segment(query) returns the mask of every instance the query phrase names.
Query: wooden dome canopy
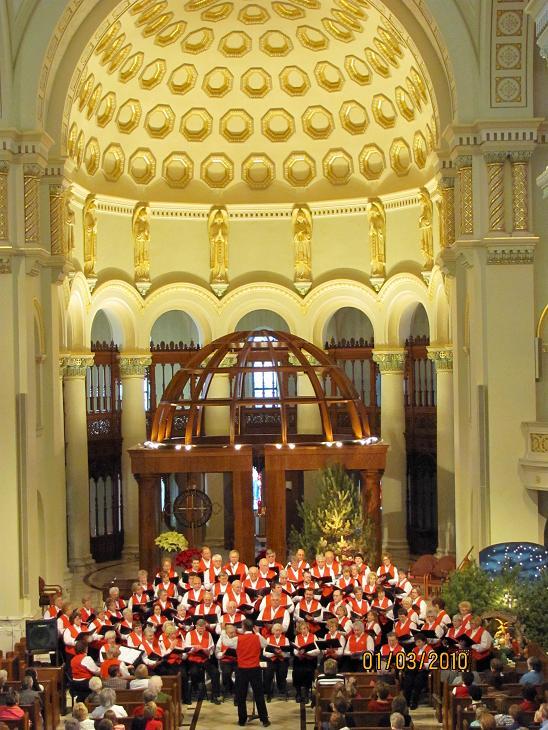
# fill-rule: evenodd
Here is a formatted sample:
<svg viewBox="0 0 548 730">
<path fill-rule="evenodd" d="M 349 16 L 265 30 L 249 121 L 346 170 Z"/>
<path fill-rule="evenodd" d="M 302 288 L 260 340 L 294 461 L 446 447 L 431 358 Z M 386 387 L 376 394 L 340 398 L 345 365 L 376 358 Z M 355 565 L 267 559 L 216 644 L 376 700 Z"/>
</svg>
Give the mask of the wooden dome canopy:
<svg viewBox="0 0 548 730">
<path fill-rule="evenodd" d="M 152 442 L 165 442 L 171 440 L 174 420 L 182 416 L 184 424 L 184 444 L 189 445 L 206 440 L 203 429 L 204 411 L 212 407 L 229 409 L 229 424 L 225 442 L 234 445 L 245 442 L 241 421 L 243 408 L 279 408 L 281 433 L 279 439 L 268 437 L 269 442 L 279 440 L 283 445 L 288 443 L 289 408 L 316 405 L 320 414 L 321 433 L 306 436 L 309 441 L 323 440 L 332 443 L 336 430 L 336 419 L 341 410 L 347 412 L 354 439 L 366 439 L 370 434 L 367 412 L 353 385 L 342 370 L 318 347 L 295 335 L 277 331 L 260 329 L 228 334 L 203 347 L 174 376 L 165 391 L 155 413 L 151 436 Z M 261 372 L 274 373 L 276 380 L 275 397 L 262 397 L 246 394 L 246 377 Z M 215 376 L 228 375 L 230 387 L 226 397 L 210 397 L 210 387 Z M 308 383 L 301 383 L 295 394 L 290 394 L 289 382 L 297 383 L 299 377 L 308 379 Z M 303 438 L 297 433 L 296 438 L 302 442 Z"/>
</svg>

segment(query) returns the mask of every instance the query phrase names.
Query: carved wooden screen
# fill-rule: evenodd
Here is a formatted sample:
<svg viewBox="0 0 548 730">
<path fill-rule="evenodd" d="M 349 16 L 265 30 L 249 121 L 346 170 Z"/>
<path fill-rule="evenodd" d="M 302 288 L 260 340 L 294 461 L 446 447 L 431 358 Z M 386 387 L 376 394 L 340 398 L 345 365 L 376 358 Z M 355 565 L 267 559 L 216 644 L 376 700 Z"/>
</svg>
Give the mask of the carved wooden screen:
<svg viewBox="0 0 548 730">
<path fill-rule="evenodd" d="M 90 548 L 93 558 L 98 562 L 114 560 L 120 557 L 124 541 L 121 462 L 122 439 L 121 434 L 121 387 L 118 360 L 118 347 L 112 343 L 92 343 L 95 363 L 87 370 L 86 381 L 88 437 L 88 468 L 90 484 Z"/>
</svg>

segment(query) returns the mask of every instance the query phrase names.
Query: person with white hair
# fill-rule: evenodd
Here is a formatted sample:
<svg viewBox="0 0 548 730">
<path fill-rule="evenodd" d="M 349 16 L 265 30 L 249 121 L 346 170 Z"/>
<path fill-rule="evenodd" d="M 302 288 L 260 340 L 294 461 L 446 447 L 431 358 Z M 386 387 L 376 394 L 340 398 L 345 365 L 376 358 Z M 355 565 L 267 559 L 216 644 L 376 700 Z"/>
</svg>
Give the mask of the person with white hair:
<svg viewBox="0 0 548 730">
<path fill-rule="evenodd" d="M 110 688 L 103 688 L 99 694 L 99 704 L 93 711 L 90 716 L 93 719 L 102 719 L 106 711 L 110 709 L 115 713 L 118 718 L 123 718 L 127 717 L 127 711 L 120 705 L 116 705 L 116 693 L 114 689 Z"/>
<path fill-rule="evenodd" d="M 403 715 L 397 712 L 393 712 L 390 716 L 390 724 L 391 730 L 402 730 L 405 726 L 405 719 Z"/>
</svg>

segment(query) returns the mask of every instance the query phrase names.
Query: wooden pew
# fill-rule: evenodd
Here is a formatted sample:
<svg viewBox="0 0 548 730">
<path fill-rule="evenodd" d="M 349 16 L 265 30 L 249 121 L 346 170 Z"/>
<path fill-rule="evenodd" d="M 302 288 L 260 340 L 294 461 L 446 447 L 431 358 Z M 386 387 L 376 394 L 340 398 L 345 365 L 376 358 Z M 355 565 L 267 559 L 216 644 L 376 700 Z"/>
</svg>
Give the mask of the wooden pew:
<svg viewBox="0 0 548 730">
<path fill-rule="evenodd" d="M 60 667 L 45 667 L 35 666 L 39 683 L 44 684 L 45 681 L 50 681 L 52 686 L 52 710 L 54 723 L 53 728 L 56 728 L 60 722 L 61 714 L 66 714 L 66 692 L 64 670 L 64 664 Z"/>
<path fill-rule="evenodd" d="M 457 713 L 457 725 L 455 726 L 455 730 L 468 730 L 470 723 L 476 720 L 476 715 L 475 711 L 465 711 L 463 707 L 459 707 Z M 540 727 L 534 724 L 534 712 L 521 712 L 521 725 L 524 727 Z"/>
<path fill-rule="evenodd" d="M 44 727 L 43 722 L 41 711 L 41 705 L 40 700 L 36 699 L 31 705 L 24 704 L 20 704 L 21 709 L 23 709 L 28 716 L 31 726 L 33 730 L 40 730 Z"/>
<path fill-rule="evenodd" d="M 374 727 L 381 726 L 381 723 L 391 716 L 389 711 L 385 713 L 371 712 L 358 712 L 354 711 L 348 714 L 354 721 L 357 726 L 370 727 Z M 328 721 L 331 714 L 329 711 L 320 713 L 320 722 Z"/>
<path fill-rule="evenodd" d="M 167 702 L 157 702 L 156 704 L 164 710 L 164 730 L 178 730 L 175 724 L 175 718 L 172 710 L 171 701 Z M 123 706 L 127 713 L 128 717 L 133 718 L 133 713 L 138 707 L 143 705 L 142 696 L 142 692 L 140 700 L 122 703 L 118 701 L 118 693 L 117 696 L 117 703 Z M 96 707 L 86 702 L 90 715 Z"/>
<path fill-rule="evenodd" d="M 44 687 L 44 691 L 40 693 L 41 699 L 40 708 L 42 712 L 43 721 L 46 729 L 55 727 L 53 718 L 52 691 L 52 684 L 50 680 L 45 680 L 41 683 Z M 18 693 L 21 689 L 21 683 L 18 681 L 9 681 L 6 683 L 9 688 L 16 690 Z M 32 712 L 29 711 L 30 718 L 32 722 Z M 20 705 L 23 707 L 27 706 Z"/>
</svg>

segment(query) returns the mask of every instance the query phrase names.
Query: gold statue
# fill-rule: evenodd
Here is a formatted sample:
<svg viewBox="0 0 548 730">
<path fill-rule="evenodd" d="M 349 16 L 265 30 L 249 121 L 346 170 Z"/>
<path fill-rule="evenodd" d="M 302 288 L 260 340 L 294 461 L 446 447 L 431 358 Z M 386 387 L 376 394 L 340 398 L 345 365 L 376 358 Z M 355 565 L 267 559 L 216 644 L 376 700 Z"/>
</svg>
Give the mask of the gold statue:
<svg viewBox="0 0 548 730">
<path fill-rule="evenodd" d="M 208 224 L 208 229 L 210 248 L 210 284 L 217 295 L 221 297 L 228 286 L 228 214 L 226 208 L 222 207 L 213 207 L 209 213 Z"/>
<path fill-rule="evenodd" d="M 433 220 L 433 205 L 429 193 L 425 188 L 421 188 L 419 193 L 420 199 L 420 206 L 419 227 L 421 234 L 421 250 L 424 257 L 423 271 L 430 271 L 433 267 L 433 232 L 432 228 Z"/>
<path fill-rule="evenodd" d="M 71 205 L 72 197 L 72 192 L 71 188 L 67 188 L 64 193 L 63 208 L 63 221 L 64 225 L 63 248 L 63 254 L 71 260 L 74 248 L 74 237 L 75 215 L 74 211 Z"/>
<path fill-rule="evenodd" d="M 92 194 L 87 196 L 83 209 L 84 259 L 84 275 L 88 278 L 96 278 L 95 271 L 97 248 L 97 211 L 95 198 Z"/>
<path fill-rule="evenodd" d="M 312 230 L 312 215 L 308 206 L 296 206 L 293 210 L 292 215 L 294 247 L 294 279 L 296 285 L 300 282 L 311 284 L 312 279 L 311 254 Z"/>
<path fill-rule="evenodd" d="M 136 282 L 150 282 L 150 263 L 149 254 L 150 236 L 149 207 L 147 203 L 140 202 L 135 205 L 132 221 L 132 229 L 134 244 L 134 276 Z"/>
<path fill-rule="evenodd" d="M 371 254 L 371 276 L 380 279 L 384 279 L 386 258 L 385 250 L 386 232 L 386 217 L 383 202 L 379 199 L 371 199 L 369 206 L 369 239 Z"/>
</svg>

